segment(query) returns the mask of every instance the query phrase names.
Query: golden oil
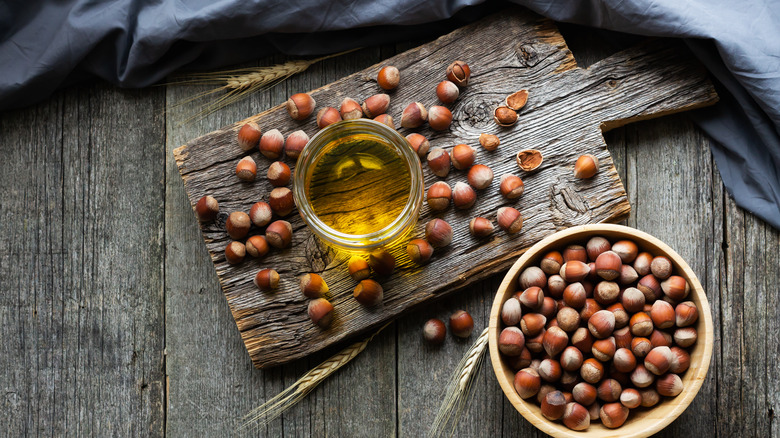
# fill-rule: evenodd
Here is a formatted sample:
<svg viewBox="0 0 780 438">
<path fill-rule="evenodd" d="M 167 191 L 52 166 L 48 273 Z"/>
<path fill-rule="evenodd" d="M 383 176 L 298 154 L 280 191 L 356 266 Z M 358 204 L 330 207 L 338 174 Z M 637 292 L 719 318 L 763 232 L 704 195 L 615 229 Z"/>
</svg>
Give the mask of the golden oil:
<svg viewBox="0 0 780 438">
<path fill-rule="evenodd" d="M 409 199 L 411 183 L 411 171 L 393 146 L 370 135 L 356 134 L 336 139 L 323 147 L 322 154 L 314 164 L 307 182 L 306 193 L 313 211 L 320 220 L 329 227 L 339 232 L 352 235 L 364 235 L 378 232 L 393 223 L 401 214 Z"/>
</svg>

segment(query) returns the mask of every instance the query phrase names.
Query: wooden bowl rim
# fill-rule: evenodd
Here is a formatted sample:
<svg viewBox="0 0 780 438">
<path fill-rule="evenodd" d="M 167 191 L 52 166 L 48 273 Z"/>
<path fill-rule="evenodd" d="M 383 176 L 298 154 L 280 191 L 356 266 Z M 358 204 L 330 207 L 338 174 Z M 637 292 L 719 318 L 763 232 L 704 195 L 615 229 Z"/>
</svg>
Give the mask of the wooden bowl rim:
<svg viewBox="0 0 780 438">
<path fill-rule="evenodd" d="M 660 240 L 644 232 L 627 226 L 612 224 L 590 224 L 568 228 L 557 232 L 539 241 L 525 252 L 512 266 L 505 276 L 496 294 L 490 314 L 489 327 L 489 347 L 492 366 L 497 379 L 504 393 L 512 404 L 525 419 L 542 431 L 555 437 L 580 438 L 593 436 L 606 437 L 637 438 L 649 436 L 660 431 L 674 421 L 689 406 L 702 386 L 710 365 L 713 346 L 713 324 L 710 306 L 703 288 L 692 269 L 677 252 Z M 679 274 L 689 282 L 692 289 L 688 299 L 695 302 L 699 308 L 699 319 L 698 324 L 699 338 L 691 351 L 692 363 L 694 352 L 703 348 L 700 366 L 695 369 L 692 364 L 684 379 L 685 387 L 682 393 L 672 399 L 665 399 L 660 403 L 669 403 L 674 400 L 674 404 L 664 416 L 656 419 L 638 419 L 639 422 L 647 424 L 632 431 L 625 428 L 609 429 L 598 423 L 592 424 L 587 431 L 576 431 L 569 429 L 561 423 L 549 421 L 528 406 L 539 409 L 533 404 L 521 399 L 514 389 L 513 379 L 507 378 L 507 370 L 513 377 L 515 373 L 507 368 L 501 358 L 497 343 L 502 323 L 500 319 L 500 310 L 508 291 L 516 282 L 520 272 L 545 249 L 561 241 L 581 235 L 595 236 L 603 232 L 620 234 L 628 239 L 636 241 L 640 247 L 649 245 L 659 248 L 680 270 Z"/>
</svg>

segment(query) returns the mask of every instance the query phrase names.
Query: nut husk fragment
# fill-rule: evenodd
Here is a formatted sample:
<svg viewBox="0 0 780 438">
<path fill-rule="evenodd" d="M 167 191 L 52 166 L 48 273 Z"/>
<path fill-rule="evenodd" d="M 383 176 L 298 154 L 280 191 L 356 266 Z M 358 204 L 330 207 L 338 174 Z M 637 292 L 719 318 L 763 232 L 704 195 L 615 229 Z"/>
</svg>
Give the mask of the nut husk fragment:
<svg viewBox="0 0 780 438">
<path fill-rule="evenodd" d="M 541 165 L 543 161 L 543 157 L 540 151 L 532 149 L 528 149 L 520 151 L 517 155 L 516 159 L 518 166 L 523 170 L 528 172 L 532 171 L 536 169 Z"/>
<path fill-rule="evenodd" d="M 516 111 L 520 110 L 526 104 L 528 96 L 528 90 L 523 89 L 516 92 L 508 96 L 505 100 L 506 106 Z"/>
</svg>

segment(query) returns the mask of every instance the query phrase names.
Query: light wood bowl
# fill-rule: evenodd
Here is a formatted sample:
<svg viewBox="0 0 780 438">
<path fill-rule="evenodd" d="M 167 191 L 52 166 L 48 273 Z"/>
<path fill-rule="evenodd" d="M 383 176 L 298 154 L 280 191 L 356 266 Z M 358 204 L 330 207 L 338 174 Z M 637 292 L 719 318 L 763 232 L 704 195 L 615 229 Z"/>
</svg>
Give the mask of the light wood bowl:
<svg viewBox="0 0 780 438">
<path fill-rule="evenodd" d="M 595 224 L 573 227 L 556 233 L 540 241 L 523 254 L 506 275 L 498 290 L 491 311 L 489 326 L 489 349 L 494 372 L 502 389 L 512 404 L 523 417 L 542 431 L 555 437 L 619 437 L 623 438 L 644 437 L 657 433 L 677 418 L 690 404 L 698 392 L 706 376 L 710 364 L 713 345 L 713 325 L 710 307 L 701 284 L 687 263 L 671 248 L 653 236 L 629 227 L 609 224 Z M 526 267 L 538 264 L 540 258 L 548 251 L 561 250 L 568 244 L 584 244 L 592 236 L 603 236 L 612 242 L 622 239 L 633 240 L 642 251 L 647 251 L 654 255 L 665 255 L 674 263 L 675 275 L 683 276 L 692 287 L 688 299 L 695 302 L 699 310 L 699 317 L 695 326 L 698 332 L 698 341 L 689 350 L 691 357 L 690 367 L 682 377 L 684 391 L 675 398 L 662 397 L 662 401 L 655 407 L 632 409 L 624 425 L 616 429 L 608 429 L 598 421 L 592 422 L 586 431 L 575 431 L 568 428 L 560 421 L 553 422 L 543 417 L 535 399 L 527 401 L 520 398 L 514 388 L 514 372 L 505 362 L 498 349 L 498 338 L 503 326 L 499 313 L 504 302 L 516 292 L 519 275 Z"/>
</svg>

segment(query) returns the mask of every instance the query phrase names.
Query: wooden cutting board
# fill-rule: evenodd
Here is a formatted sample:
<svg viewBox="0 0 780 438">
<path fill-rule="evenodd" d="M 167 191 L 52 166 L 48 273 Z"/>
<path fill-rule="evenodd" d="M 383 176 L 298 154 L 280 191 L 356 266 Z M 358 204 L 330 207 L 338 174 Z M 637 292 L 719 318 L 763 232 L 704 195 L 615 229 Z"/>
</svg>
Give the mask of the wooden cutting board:
<svg viewBox="0 0 780 438">
<path fill-rule="evenodd" d="M 491 166 L 496 176 L 492 186 L 479 192 L 477 204 L 468 211 L 451 209 L 434 215 L 424 206 L 414 235 L 423 236 L 424 225 L 433 217 L 441 217 L 454 227 L 454 239 L 448 248 L 436 252 L 430 264 L 422 269 L 411 262 L 402 247 L 391 250 L 398 260 L 395 274 L 381 280 L 385 292 L 383 304 L 367 310 L 351 297 L 355 284 L 346 271 L 347 256 L 334 252 L 312 235 L 296 212 L 287 218 L 295 229 L 291 248 L 273 251 L 260 261 L 249 258 L 237 266 L 226 263 L 224 249 L 230 240 L 223 229 L 228 213 L 239 210 L 247 212 L 253 203 L 267 199 L 272 186 L 263 178 L 270 162 L 257 152 L 249 154 L 258 162 L 258 180 L 243 184 L 234 174 L 235 165 L 244 154 L 236 143 L 236 133 L 246 121 L 256 121 L 264 132 L 277 127 L 285 135 L 301 128 L 311 136 L 317 132 L 314 116 L 303 122 L 293 121 L 281 105 L 193 140 L 173 152 L 193 208 L 200 197 L 211 194 L 221 203 L 218 221 L 201 226 L 202 234 L 243 341 L 255 365 L 260 368 L 286 363 L 370 330 L 412 308 L 508 268 L 523 251 L 548 234 L 570 226 L 600 222 L 616 222 L 626 218 L 631 209 L 601 132 L 634 121 L 713 104 L 718 98 L 705 72 L 685 48 L 669 41 L 656 40 L 612 56 L 586 69 L 578 68 L 562 37 L 552 22 L 523 9 L 512 9 L 459 29 L 436 40 L 311 92 L 319 106 L 337 106 L 345 96 L 360 101 L 381 91 L 374 80 L 382 65 L 395 65 L 401 71 L 401 85 L 391 95 L 390 115 L 398 122 L 405 105 L 417 100 L 428 106 L 437 104 L 435 85 L 444 78 L 446 66 L 457 58 L 470 64 L 472 79 L 451 108 L 455 118 L 449 131 L 416 130 L 429 138 L 432 146 L 450 147 L 461 142 L 476 146 L 476 162 Z M 335 307 L 333 324 L 326 331 L 312 324 L 307 317 L 307 299 L 298 291 L 298 277 L 309 272 L 321 273 L 330 287 L 329 299 Z M 497 208 L 508 205 L 518 208 L 526 219 L 521 233 L 511 236 L 498 229 L 486 239 L 474 239 L 468 232 L 468 220 L 478 215 L 494 220 Z M 520 111 L 517 125 L 502 129 L 493 122 L 493 110 L 508 94 L 526 88 L 530 94 L 527 105 Z M 525 194 L 517 201 L 505 201 L 498 192 L 500 176 L 509 173 L 518 174 L 525 182 Z M 591 180 L 576 180 L 571 171 L 578 155 L 590 153 L 600 158 L 600 172 Z M 276 269 L 281 276 L 280 288 L 274 293 L 261 292 L 252 284 L 256 271 L 267 267 Z M 542 166 L 531 174 L 518 169 L 514 156 L 520 149 L 539 149 L 545 157 Z M 478 145 L 478 136 L 484 132 L 499 135 L 502 144 L 497 151 L 487 152 Z M 445 181 L 451 185 L 466 180 L 466 172 L 453 169 Z M 426 187 L 439 179 L 423 164 Z M 253 229 L 250 234 L 263 233 L 263 229 Z M 412 131 L 399 129 L 404 136 Z"/>
</svg>

